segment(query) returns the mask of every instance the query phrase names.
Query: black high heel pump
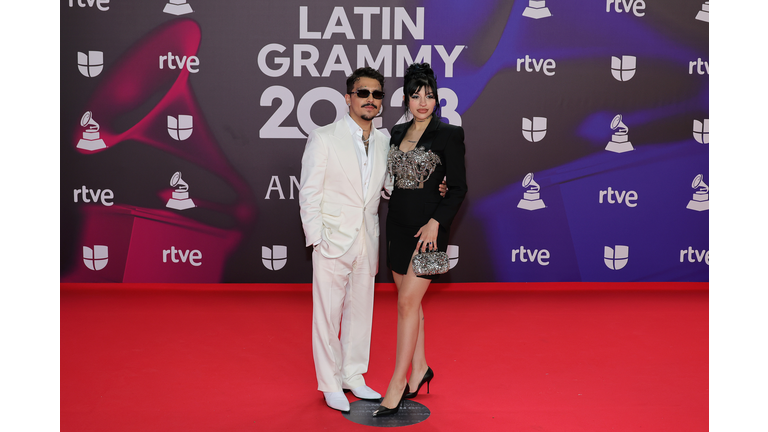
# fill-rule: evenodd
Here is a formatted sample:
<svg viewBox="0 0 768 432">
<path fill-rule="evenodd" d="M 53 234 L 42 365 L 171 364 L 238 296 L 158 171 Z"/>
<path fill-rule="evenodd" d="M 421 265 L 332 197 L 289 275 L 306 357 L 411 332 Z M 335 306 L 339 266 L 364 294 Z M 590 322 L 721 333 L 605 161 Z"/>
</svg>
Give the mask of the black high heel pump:
<svg viewBox="0 0 768 432">
<path fill-rule="evenodd" d="M 429 393 L 429 382 L 433 379 L 434 373 L 429 366 L 425 374 L 420 383 L 415 391 L 411 393 L 407 393 L 404 397 L 407 399 L 414 398 L 418 393 L 421 387 L 426 383 L 427 385 L 427 393 Z"/>
<path fill-rule="evenodd" d="M 406 383 L 403 394 L 397 404 L 394 408 L 388 408 L 381 404 L 378 409 L 372 413 L 375 418 L 376 417 L 391 415 L 397 413 L 406 395 L 409 391 L 408 383 Z"/>
</svg>

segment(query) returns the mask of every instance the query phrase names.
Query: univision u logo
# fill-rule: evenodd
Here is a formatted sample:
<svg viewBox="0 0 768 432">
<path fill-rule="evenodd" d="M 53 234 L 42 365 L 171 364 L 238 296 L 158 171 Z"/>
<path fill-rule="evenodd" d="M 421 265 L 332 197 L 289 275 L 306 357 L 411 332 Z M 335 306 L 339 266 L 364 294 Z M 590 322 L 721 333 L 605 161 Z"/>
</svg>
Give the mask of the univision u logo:
<svg viewBox="0 0 768 432">
<path fill-rule="evenodd" d="M 287 247 L 282 245 L 275 245 L 271 248 L 264 246 L 262 248 L 262 262 L 267 269 L 275 271 L 282 269 L 287 264 Z"/>
<path fill-rule="evenodd" d="M 620 58 L 612 56 L 611 63 L 611 71 L 614 78 L 620 81 L 628 81 L 635 75 L 636 69 L 636 57 L 624 55 Z"/>
<path fill-rule="evenodd" d="M 459 246 L 457 245 L 448 245 L 447 247 L 447 251 L 446 251 L 449 258 L 449 268 L 452 269 L 458 264 L 459 258 Z"/>
<path fill-rule="evenodd" d="M 90 77 L 96 77 L 103 71 L 103 51 L 88 51 L 88 53 L 78 52 L 78 69 L 83 76 Z"/>
<path fill-rule="evenodd" d="M 193 117 L 190 115 L 179 115 L 178 118 L 171 116 L 167 116 L 167 128 L 171 137 L 176 140 L 186 140 L 191 136 L 193 129 Z"/>
<path fill-rule="evenodd" d="M 532 119 L 524 118 L 522 120 L 522 133 L 526 140 L 530 142 L 539 142 L 545 137 L 547 130 L 547 118 L 543 117 L 533 117 Z"/>
<path fill-rule="evenodd" d="M 703 144 L 709 144 L 709 119 L 704 119 L 703 121 L 695 120 L 693 122 L 693 134 L 694 138 L 698 143 Z"/>
<path fill-rule="evenodd" d="M 106 267 L 108 260 L 108 247 L 103 245 L 96 245 L 92 248 L 83 245 L 83 260 L 86 267 L 91 270 L 98 271 Z"/>
<path fill-rule="evenodd" d="M 628 262 L 629 247 L 624 245 L 617 245 L 613 248 L 606 246 L 604 248 L 604 261 L 606 265 L 609 269 L 615 270 L 619 270 L 625 267 Z"/>
</svg>

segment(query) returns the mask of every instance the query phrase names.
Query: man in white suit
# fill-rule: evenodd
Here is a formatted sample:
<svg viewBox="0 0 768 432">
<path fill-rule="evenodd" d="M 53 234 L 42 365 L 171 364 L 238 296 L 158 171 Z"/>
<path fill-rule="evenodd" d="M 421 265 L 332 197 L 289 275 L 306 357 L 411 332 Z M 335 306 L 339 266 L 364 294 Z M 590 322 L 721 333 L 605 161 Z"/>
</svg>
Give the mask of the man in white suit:
<svg viewBox="0 0 768 432">
<path fill-rule="evenodd" d="M 384 95 L 383 90 L 384 76 L 374 69 L 367 67 L 355 70 L 347 80 L 346 100 L 350 112 L 334 123 L 317 129 L 310 133 L 302 159 L 301 186 L 299 195 L 300 211 L 307 246 L 313 246 L 313 317 L 312 336 L 313 354 L 318 384 L 328 406 L 341 411 L 349 411 L 350 405 L 343 391 L 349 389 L 357 398 L 378 400 L 381 396 L 366 385 L 362 375 L 367 372 L 369 360 L 375 276 L 378 270 L 379 231 L 378 208 L 386 173 L 388 138 L 373 126 L 373 119 L 380 111 Z"/>
</svg>

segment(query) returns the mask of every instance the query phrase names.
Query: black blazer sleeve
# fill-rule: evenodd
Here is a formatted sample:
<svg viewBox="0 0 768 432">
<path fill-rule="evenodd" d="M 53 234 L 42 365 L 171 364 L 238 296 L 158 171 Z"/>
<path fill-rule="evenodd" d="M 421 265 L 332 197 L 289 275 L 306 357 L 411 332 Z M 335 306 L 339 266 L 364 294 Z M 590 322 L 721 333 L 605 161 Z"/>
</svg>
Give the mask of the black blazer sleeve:
<svg viewBox="0 0 768 432">
<path fill-rule="evenodd" d="M 436 144 L 445 142 L 443 163 L 446 170 L 445 174 L 448 192 L 433 213 L 432 217 L 444 227 L 449 228 L 461 205 L 467 193 L 467 185 L 466 180 L 464 131 L 462 127 L 442 123 L 439 128 L 434 140 Z"/>
</svg>

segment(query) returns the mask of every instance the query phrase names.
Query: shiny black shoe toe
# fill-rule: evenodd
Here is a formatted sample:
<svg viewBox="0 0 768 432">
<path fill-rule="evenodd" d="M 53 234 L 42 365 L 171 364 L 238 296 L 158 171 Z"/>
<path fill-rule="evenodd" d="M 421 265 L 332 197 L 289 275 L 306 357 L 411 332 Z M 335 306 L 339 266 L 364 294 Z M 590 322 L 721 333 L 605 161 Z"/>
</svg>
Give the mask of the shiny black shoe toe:
<svg viewBox="0 0 768 432">
<path fill-rule="evenodd" d="M 382 405 L 379 406 L 378 409 L 373 412 L 373 417 L 379 417 L 396 414 L 399 410 L 402 403 L 405 398 L 405 395 L 410 391 L 408 384 L 406 383 L 404 391 L 397 405 L 393 408 L 389 408 Z"/>
</svg>

